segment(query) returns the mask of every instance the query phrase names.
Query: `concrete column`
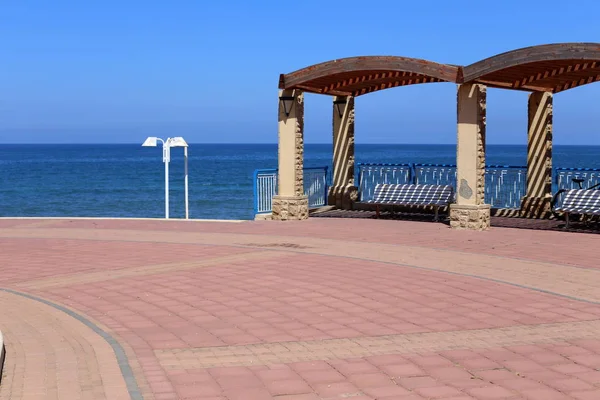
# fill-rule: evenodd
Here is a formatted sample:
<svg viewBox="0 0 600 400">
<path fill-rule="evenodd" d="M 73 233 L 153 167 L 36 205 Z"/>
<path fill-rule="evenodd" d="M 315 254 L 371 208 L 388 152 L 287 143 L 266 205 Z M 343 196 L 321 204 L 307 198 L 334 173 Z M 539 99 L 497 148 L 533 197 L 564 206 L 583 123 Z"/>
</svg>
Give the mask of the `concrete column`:
<svg viewBox="0 0 600 400">
<path fill-rule="evenodd" d="M 490 225 L 490 205 L 484 204 L 485 173 L 485 145 L 486 123 L 486 86 L 477 84 L 466 84 L 458 86 L 457 97 L 457 185 L 456 204 L 451 204 L 450 211 L 451 227 L 460 229 L 483 230 L 488 229 Z"/>
<path fill-rule="evenodd" d="M 333 100 L 332 121 L 333 119 L 333 180 L 331 188 L 329 189 L 328 204 L 333 205 L 341 209 L 352 209 L 353 203 L 358 197 L 358 189 L 355 185 L 354 166 L 354 98 L 350 96 L 335 96 Z"/>
<path fill-rule="evenodd" d="M 534 92 L 529 95 L 528 104 L 528 144 L 527 167 L 527 192 L 521 203 L 521 216 L 529 218 L 548 218 L 551 214 L 552 184 L 552 114 L 553 94 L 545 92 Z"/>
<path fill-rule="evenodd" d="M 308 200 L 303 187 L 303 160 L 304 144 L 303 139 L 304 117 L 304 97 L 301 90 L 281 90 L 279 94 L 278 155 L 278 195 L 273 197 L 272 208 L 272 219 L 277 220 L 302 220 L 308 218 Z"/>
</svg>

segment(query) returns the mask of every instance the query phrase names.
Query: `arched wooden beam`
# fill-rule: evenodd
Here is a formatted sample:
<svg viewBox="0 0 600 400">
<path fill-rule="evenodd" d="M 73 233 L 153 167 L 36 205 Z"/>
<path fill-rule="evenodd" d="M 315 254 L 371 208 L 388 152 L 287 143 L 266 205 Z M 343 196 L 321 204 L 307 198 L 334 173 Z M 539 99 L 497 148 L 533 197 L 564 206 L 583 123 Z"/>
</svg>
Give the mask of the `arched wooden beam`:
<svg viewBox="0 0 600 400">
<path fill-rule="evenodd" d="M 292 89 L 296 88 L 315 93 L 326 94 L 360 95 L 391 87 L 430 82 L 458 82 L 461 72 L 459 66 L 441 64 L 419 59 L 390 56 L 369 56 L 345 58 L 326 62 L 307 67 L 291 73 L 280 75 L 279 89 Z"/>
<path fill-rule="evenodd" d="M 600 73 L 600 43 L 560 43 L 528 47 L 507 52 L 480 61 L 463 68 L 463 83 L 479 82 L 489 86 L 509 89 L 539 91 L 558 92 L 595 81 L 595 77 Z"/>
</svg>

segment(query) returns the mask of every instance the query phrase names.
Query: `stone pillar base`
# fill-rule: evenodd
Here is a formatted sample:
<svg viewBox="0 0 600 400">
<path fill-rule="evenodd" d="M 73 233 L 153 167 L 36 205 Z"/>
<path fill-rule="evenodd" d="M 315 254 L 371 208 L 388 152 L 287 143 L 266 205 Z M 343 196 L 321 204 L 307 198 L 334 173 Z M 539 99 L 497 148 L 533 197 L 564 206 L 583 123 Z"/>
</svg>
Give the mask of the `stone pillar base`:
<svg viewBox="0 0 600 400">
<path fill-rule="evenodd" d="M 450 224 L 453 229 L 465 229 L 482 231 L 490 228 L 490 205 L 485 204 L 476 206 L 477 205 L 466 205 L 450 204 Z"/>
<path fill-rule="evenodd" d="M 281 196 L 275 195 L 272 200 L 272 220 L 304 220 L 308 218 L 308 196 Z"/>
<path fill-rule="evenodd" d="M 356 202 L 358 198 L 358 187 L 354 186 L 333 186 L 329 188 L 328 197 L 328 205 L 335 206 L 339 209 L 346 210 L 352 210 L 353 208 L 354 202 Z"/>
<path fill-rule="evenodd" d="M 551 205 L 552 197 L 549 195 L 544 197 L 530 197 L 526 196 L 522 198 L 521 205 L 520 216 L 522 217 L 534 219 L 547 219 L 552 215 L 551 210 Z"/>
</svg>

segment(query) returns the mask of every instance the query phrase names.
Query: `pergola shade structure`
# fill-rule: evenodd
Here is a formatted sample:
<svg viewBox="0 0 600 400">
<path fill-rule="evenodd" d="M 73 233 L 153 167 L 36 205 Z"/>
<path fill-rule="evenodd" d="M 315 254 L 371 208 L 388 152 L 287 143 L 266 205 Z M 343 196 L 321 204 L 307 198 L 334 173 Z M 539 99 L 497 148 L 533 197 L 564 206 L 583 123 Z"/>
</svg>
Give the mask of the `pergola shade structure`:
<svg viewBox="0 0 600 400">
<path fill-rule="evenodd" d="M 366 57 L 354 57 L 335 60 L 318 64 L 287 74 L 280 74 L 279 89 L 298 89 L 312 93 L 355 97 L 381 90 L 395 87 L 416 84 L 438 82 L 457 82 L 459 67 L 419 59 L 389 56 L 370 56 Z"/>
<path fill-rule="evenodd" d="M 576 87 L 595 82 L 600 80 L 600 43 L 566 43 L 535 46 L 503 53 L 480 61 L 463 68 L 463 78 L 461 83 L 475 82 L 498 88 L 556 93 Z"/>
<path fill-rule="evenodd" d="M 273 219 L 302 219 L 308 216 L 307 204 L 302 194 L 303 138 L 303 92 L 333 96 L 332 120 L 334 149 L 333 160 L 333 180 L 328 203 L 343 208 L 352 208 L 357 189 L 354 183 L 354 98 L 370 93 L 395 87 L 434 82 L 449 82 L 458 84 L 457 103 L 457 200 L 450 210 L 451 226 L 472 229 L 485 229 L 489 227 L 490 207 L 484 203 L 485 169 L 486 87 L 532 92 L 528 102 L 528 150 L 527 193 L 521 203 L 520 215 L 537 218 L 549 215 L 551 194 L 552 158 L 552 134 L 553 94 L 600 80 L 600 43 L 564 43 L 535 46 L 506 52 L 466 66 L 443 64 L 420 59 L 391 56 L 371 56 L 343 58 L 314 65 L 280 76 L 279 129 L 279 195 L 273 199 Z"/>
<path fill-rule="evenodd" d="M 595 82 L 600 81 L 600 43 L 561 43 L 528 47 L 499 54 L 485 59 L 462 68 L 462 83 L 475 83 L 497 88 L 532 92 L 529 97 L 528 109 L 527 193 L 521 204 L 521 215 L 528 217 L 546 217 L 550 215 L 552 191 L 552 144 L 553 94 Z"/>
</svg>

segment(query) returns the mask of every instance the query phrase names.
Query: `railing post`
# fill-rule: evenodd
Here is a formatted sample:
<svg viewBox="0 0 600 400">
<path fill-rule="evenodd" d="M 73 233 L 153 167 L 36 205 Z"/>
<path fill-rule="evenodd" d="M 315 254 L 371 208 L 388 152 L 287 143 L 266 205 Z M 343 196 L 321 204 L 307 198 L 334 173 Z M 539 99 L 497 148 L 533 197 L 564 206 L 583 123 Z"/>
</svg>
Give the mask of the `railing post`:
<svg viewBox="0 0 600 400">
<path fill-rule="evenodd" d="M 323 197 L 324 199 L 323 204 L 324 206 L 327 205 L 328 193 L 328 189 L 329 191 L 327 176 L 328 178 L 328 166 L 325 166 L 324 169 L 324 190 Z"/>
<path fill-rule="evenodd" d="M 362 167 L 363 163 L 358 163 L 358 181 L 357 179 L 358 187 L 358 201 L 362 201 L 362 174 L 363 176 Z"/>
<path fill-rule="evenodd" d="M 258 193 L 258 173 L 259 171 L 260 170 L 256 169 L 253 174 L 253 191 L 254 205 L 253 203 L 254 209 L 254 215 L 258 214 L 258 204 L 259 200 Z"/>
</svg>

